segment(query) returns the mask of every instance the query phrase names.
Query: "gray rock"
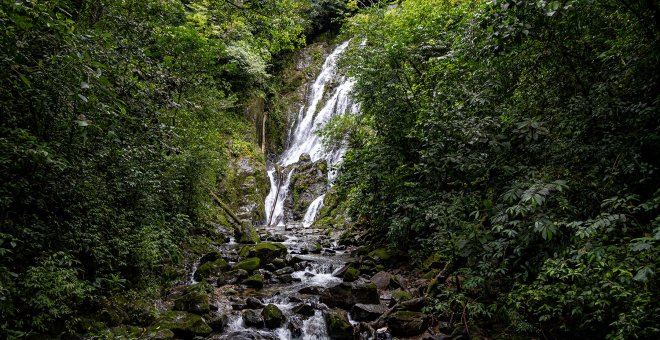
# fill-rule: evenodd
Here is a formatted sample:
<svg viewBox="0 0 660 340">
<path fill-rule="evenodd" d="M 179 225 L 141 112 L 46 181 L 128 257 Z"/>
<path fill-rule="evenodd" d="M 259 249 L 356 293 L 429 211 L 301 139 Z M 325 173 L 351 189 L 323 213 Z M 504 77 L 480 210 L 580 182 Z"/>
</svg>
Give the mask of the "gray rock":
<svg viewBox="0 0 660 340">
<path fill-rule="evenodd" d="M 264 320 L 259 310 L 247 309 L 246 309 L 242 311 L 242 316 L 244 324 L 248 327 L 252 327 L 261 328 L 264 326 Z"/>
<path fill-rule="evenodd" d="M 385 306 L 378 304 L 363 304 L 359 303 L 355 304 L 351 310 L 351 315 L 354 320 L 359 321 L 371 321 L 375 320 L 383 314 L 389 310 Z"/>
</svg>

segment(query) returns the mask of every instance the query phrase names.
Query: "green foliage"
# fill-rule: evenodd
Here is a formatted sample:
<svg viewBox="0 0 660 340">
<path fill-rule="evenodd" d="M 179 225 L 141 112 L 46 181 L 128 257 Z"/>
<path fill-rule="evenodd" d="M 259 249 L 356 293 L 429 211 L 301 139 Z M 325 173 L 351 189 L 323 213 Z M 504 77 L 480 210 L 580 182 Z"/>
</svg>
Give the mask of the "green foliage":
<svg viewBox="0 0 660 340">
<path fill-rule="evenodd" d="M 184 247 L 193 236 L 211 236 L 219 211 L 208 193 L 219 189 L 231 159 L 248 149 L 255 160 L 264 160 L 253 155 L 254 127 L 243 117 L 248 96 L 264 92 L 269 87 L 269 63 L 275 54 L 294 48 L 303 42 L 300 8 L 307 2 L 283 0 L 246 3 L 237 7 L 232 2 L 192 1 L 138 1 L 86 2 L 61 0 L 57 1 L 3 1 L 0 7 L 0 104 L 3 110 L 0 129 L 0 338 L 41 334 L 46 337 L 64 336 L 86 329 L 79 315 L 102 319 L 110 325 L 126 322 L 143 325 L 149 322 L 148 313 L 132 312 L 128 300 L 136 301 L 158 296 L 160 287 L 177 277 L 175 267 L 182 262 Z"/>
<path fill-rule="evenodd" d="M 395 5 L 366 8 L 350 20 L 345 35 L 353 38 L 353 48 L 343 62 L 357 81 L 355 91 L 362 110 L 356 117 L 346 118 L 361 124 L 358 128 L 339 120 L 325 134 L 332 141 L 348 135 L 350 147 L 336 183 L 341 199 L 346 201 L 353 219 L 376 239 L 386 235 L 389 242 L 422 260 L 435 253 L 449 261 L 445 275 L 430 292 L 437 302 L 431 309 L 447 321 L 485 325 L 490 322 L 508 325 L 502 332 L 551 337 L 651 337 L 658 332 L 655 320 L 659 319 L 657 267 L 658 189 L 658 111 L 660 103 L 660 29 L 657 4 L 651 2 L 609 1 L 423 1 L 408 0 Z"/>
</svg>

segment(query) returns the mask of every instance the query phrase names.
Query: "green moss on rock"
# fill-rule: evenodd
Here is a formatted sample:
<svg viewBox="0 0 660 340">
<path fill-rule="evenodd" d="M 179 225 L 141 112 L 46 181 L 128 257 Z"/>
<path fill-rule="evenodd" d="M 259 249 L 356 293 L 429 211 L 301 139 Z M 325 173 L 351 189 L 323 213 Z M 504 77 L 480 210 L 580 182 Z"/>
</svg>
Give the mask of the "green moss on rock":
<svg viewBox="0 0 660 340">
<path fill-rule="evenodd" d="M 221 272 L 230 268 L 229 264 L 222 258 L 218 258 L 217 260 L 213 261 L 207 262 L 198 267 L 194 274 L 194 280 L 201 281 L 210 277 L 219 275 Z"/>
<path fill-rule="evenodd" d="M 210 312 L 210 307 L 208 295 L 204 288 L 202 284 L 195 284 L 185 289 L 182 296 L 178 298 L 174 301 L 174 310 L 183 311 L 199 314 L 206 314 Z"/>
<path fill-rule="evenodd" d="M 269 304 L 264 307 L 261 314 L 264 320 L 265 326 L 270 329 L 274 329 L 280 327 L 284 321 L 284 316 L 282 312 L 278 307 L 273 304 Z"/>
<path fill-rule="evenodd" d="M 249 287 L 254 288 L 263 288 L 264 284 L 264 279 L 263 275 L 259 274 L 256 274 L 249 277 L 242 282 L 244 284 Z"/>
<path fill-rule="evenodd" d="M 334 310 L 336 311 L 328 311 L 324 313 L 324 318 L 326 325 L 328 336 L 332 339 L 353 339 L 353 327 L 349 322 L 346 313 L 342 311 Z"/>
<path fill-rule="evenodd" d="M 261 260 L 259 258 L 255 257 L 250 257 L 252 258 L 247 258 L 239 262 L 233 266 L 233 270 L 237 270 L 241 269 L 246 271 L 250 273 L 259 268 L 261 264 Z"/>
<path fill-rule="evenodd" d="M 182 311 L 165 311 L 160 314 L 155 323 L 154 327 L 157 329 L 170 329 L 177 337 L 188 338 L 193 338 L 196 336 L 205 336 L 211 333 L 212 329 L 206 323 L 201 316 L 195 314 Z"/>
</svg>

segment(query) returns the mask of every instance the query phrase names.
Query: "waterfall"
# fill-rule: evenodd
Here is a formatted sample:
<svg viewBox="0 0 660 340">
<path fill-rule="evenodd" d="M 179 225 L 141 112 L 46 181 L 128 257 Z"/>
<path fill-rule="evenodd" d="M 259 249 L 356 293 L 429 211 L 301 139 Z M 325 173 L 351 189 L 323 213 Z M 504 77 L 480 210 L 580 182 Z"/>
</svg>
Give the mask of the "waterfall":
<svg viewBox="0 0 660 340">
<path fill-rule="evenodd" d="M 270 182 L 270 191 L 265 201 L 266 224 L 270 226 L 282 226 L 286 224 L 285 207 L 284 203 L 288 196 L 291 177 L 301 156 L 307 154 L 313 163 L 323 159 L 330 169 L 341 160 L 345 152 L 343 147 L 327 150 L 323 146 L 317 132 L 324 127 L 332 117 L 350 112 L 355 112 L 359 106 L 354 104 L 350 95 L 354 84 L 353 80 L 337 72 L 337 60 L 347 47 L 348 41 L 338 45 L 326 59 L 317 78 L 312 85 L 305 102 L 292 123 L 288 138 L 289 144 L 276 163 L 269 168 L 268 175 Z M 322 205 L 325 192 L 312 202 L 306 212 L 302 222 L 306 227 L 312 224 Z M 334 170 L 329 170 L 327 179 L 330 183 L 336 174 Z M 327 96 L 328 84 L 338 84 L 332 91 L 331 95 Z M 319 109 L 324 97 L 329 99 Z"/>
</svg>

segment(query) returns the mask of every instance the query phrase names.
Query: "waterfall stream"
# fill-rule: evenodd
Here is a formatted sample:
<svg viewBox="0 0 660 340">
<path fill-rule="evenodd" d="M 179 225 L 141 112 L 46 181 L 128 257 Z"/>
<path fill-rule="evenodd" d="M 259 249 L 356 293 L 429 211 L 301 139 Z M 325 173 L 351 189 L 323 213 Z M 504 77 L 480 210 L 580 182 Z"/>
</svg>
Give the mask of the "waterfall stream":
<svg viewBox="0 0 660 340">
<path fill-rule="evenodd" d="M 308 226 L 312 223 L 321 206 L 324 192 L 310 204 L 302 221 L 288 221 L 285 212 L 285 202 L 290 190 L 291 175 L 295 172 L 297 163 L 303 155 L 309 155 L 312 163 L 324 160 L 330 169 L 340 161 L 345 151 L 343 146 L 336 147 L 330 150 L 325 149 L 317 132 L 325 126 L 332 117 L 355 111 L 358 106 L 354 104 L 350 95 L 354 83 L 352 79 L 338 73 L 337 60 L 347 47 L 349 42 L 344 42 L 337 47 L 326 59 L 318 76 L 311 86 L 306 101 L 293 121 L 290 129 L 289 144 L 287 148 L 267 173 L 270 180 L 270 191 L 265 201 L 266 225 L 271 226 L 282 226 L 289 222 L 302 222 Z M 334 179 L 335 172 L 331 169 L 328 173 L 328 182 Z M 323 103 L 324 96 L 329 98 Z M 336 85 L 332 90 L 330 85 Z"/>
</svg>

